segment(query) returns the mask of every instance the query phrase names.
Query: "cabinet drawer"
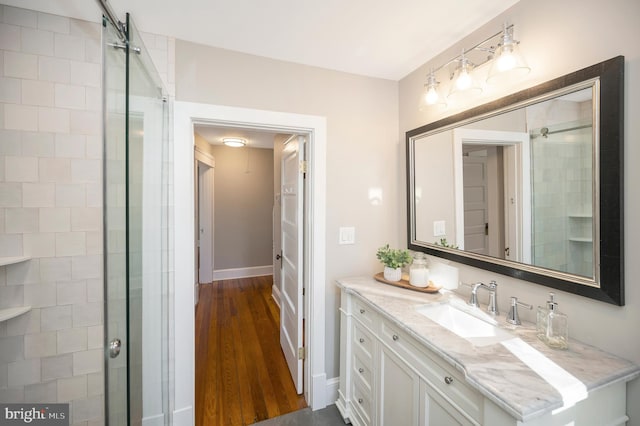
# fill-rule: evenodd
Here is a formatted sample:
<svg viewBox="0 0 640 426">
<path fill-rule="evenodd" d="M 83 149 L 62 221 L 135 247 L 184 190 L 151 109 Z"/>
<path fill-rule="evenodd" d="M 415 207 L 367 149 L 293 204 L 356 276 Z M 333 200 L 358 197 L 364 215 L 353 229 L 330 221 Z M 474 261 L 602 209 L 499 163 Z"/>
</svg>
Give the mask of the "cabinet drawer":
<svg viewBox="0 0 640 426">
<path fill-rule="evenodd" d="M 361 351 L 354 347 L 352 365 L 353 370 L 352 373 L 352 377 L 361 381 L 364 388 L 370 392 L 372 391 L 373 376 L 372 371 L 372 363 L 370 359 Z"/>
<path fill-rule="evenodd" d="M 417 371 L 419 375 L 455 407 L 477 421 L 481 421 L 482 416 L 483 396 L 467 385 L 463 375 L 456 371 L 454 367 L 441 360 L 437 360 L 437 355 L 433 354 L 426 348 L 396 326 L 387 321 L 383 321 L 381 337 L 383 342 Z"/>
<path fill-rule="evenodd" d="M 354 317 L 356 318 L 369 328 L 373 330 L 374 326 L 377 316 L 376 312 L 369 306 L 359 299 L 354 297 L 352 300 L 352 312 Z"/>
<path fill-rule="evenodd" d="M 367 357 L 364 361 L 368 362 L 370 367 L 373 359 L 374 339 L 371 333 L 363 326 L 356 321 L 353 321 L 353 333 L 352 331 L 354 347 L 361 352 L 364 357 Z"/>
<path fill-rule="evenodd" d="M 359 416 L 363 421 L 365 425 L 372 425 L 372 394 L 366 390 L 362 388 L 361 384 L 359 380 L 352 380 L 352 393 L 353 398 L 351 402 L 354 409 Z"/>
</svg>

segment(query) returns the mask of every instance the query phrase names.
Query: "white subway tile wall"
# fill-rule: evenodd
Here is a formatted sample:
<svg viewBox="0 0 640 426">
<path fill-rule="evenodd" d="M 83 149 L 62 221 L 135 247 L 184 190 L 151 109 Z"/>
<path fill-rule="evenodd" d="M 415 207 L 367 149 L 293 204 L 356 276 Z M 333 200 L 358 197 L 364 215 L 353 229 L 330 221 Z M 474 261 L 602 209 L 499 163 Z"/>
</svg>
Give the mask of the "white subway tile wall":
<svg viewBox="0 0 640 426">
<path fill-rule="evenodd" d="M 0 323 L 0 402 L 71 402 L 71 425 L 104 425 L 103 329 L 102 230 L 102 148 L 101 29 L 99 24 L 4 5 L 0 5 L 0 257 L 30 255 L 30 261 L 0 267 L 0 308 L 31 305 L 32 311 L 19 317 Z M 143 38 L 170 96 L 175 96 L 175 40 L 164 36 L 142 33 Z"/>
<path fill-rule="evenodd" d="M 102 197 L 101 84 L 101 25 L 7 6 L 0 5 L 0 59 L 0 100 L 2 107 L 0 144 L 0 256 L 29 254 L 33 258 L 26 262 L 0 267 L 0 305 L 5 306 L 32 305 L 30 313 L 7 321 L 0 328 L 0 400 L 20 402 L 71 402 L 72 425 L 104 424 L 103 394 L 103 298 L 94 295 L 102 290 L 102 203 L 95 200 Z M 87 279 L 95 280 L 89 300 Z"/>
</svg>

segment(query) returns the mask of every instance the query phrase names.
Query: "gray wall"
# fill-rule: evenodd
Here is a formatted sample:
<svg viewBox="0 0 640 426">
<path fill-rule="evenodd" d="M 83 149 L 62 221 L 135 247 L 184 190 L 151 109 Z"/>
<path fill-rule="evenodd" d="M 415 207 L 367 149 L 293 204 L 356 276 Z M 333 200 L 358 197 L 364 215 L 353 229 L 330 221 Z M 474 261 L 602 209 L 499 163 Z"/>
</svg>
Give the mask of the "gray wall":
<svg viewBox="0 0 640 426">
<path fill-rule="evenodd" d="M 636 219 L 640 206 L 640 193 L 633 183 L 640 181 L 640 169 L 634 165 L 640 157 L 639 137 L 640 133 L 640 69 L 640 27 L 636 24 L 640 13 L 640 3 L 636 0 L 616 0 L 606 3 L 596 0 L 569 0 L 563 1 L 541 0 L 536 2 L 521 1 L 509 10 L 470 35 L 465 41 L 450 47 L 438 58 L 424 65 L 400 81 L 400 135 L 407 131 L 463 109 L 495 99 L 509 92 L 532 86 L 618 55 L 626 56 L 625 79 L 625 154 L 624 158 L 625 200 L 625 230 L 626 306 L 619 307 L 570 294 L 556 291 L 561 310 L 568 314 L 570 336 L 594 345 L 640 364 L 640 344 L 637 327 L 640 322 L 640 288 L 635 277 L 640 276 L 640 264 L 636 261 L 640 250 L 640 224 Z M 473 101 L 455 106 L 444 112 L 420 112 L 415 107 L 428 70 L 455 56 L 463 46 L 469 47 L 498 30 L 505 21 L 515 24 L 515 38 L 521 40 L 521 49 L 532 69 L 527 79 L 511 88 L 494 88 Z M 458 264 L 461 280 L 466 282 L 496 278 L 501 286 L 499 303 L 506 307 L 510 296 L 515 296 L 530 304 L 541 305 L 550 289 Z M 636 380 L 628 386 L 628 412 L 632 419 L 631 424 L 640 426 L 640 380 Z M 533 313 L 527 311 L 525 319 L 534 320 Z"/>
<path fill-rule="evenodd" d="M 380 269 L 375 253 L 376 249 L 388 242 L 392 245 L 404 244 L 402 192 L 404 185 L 401 169 L 404 158 L 404 145 L 398 135 L 397 82 L 360 76 L 274 60 L 176 40 L 176 100 L 326 116 L 327 120 L 326 281 L 327 285 L 326 314 L 326 365 L 328 378 L 337 377 L 339 373 L 339 327 L 337 314 L 339 293 L 333 281 L 338 277 L 357 274 L 372 275 Z M 338 245 L 338 226 L 356 226 L 356 245 Z M 383 199 L 381 205 L 372 205 L 369 200 L 369 188 L 381 188 Z"/>
<path fill-rule="evenodd" d="M 274 174 L 273 169 L 273 149 L 241 148 L 234 148 L 223 146 L 212 146 L 210 150 L 216 161 L 214 187 L 214 271 L 227 269 L 252 267 L 272 265 L 272 219 Z"/>
</svg>

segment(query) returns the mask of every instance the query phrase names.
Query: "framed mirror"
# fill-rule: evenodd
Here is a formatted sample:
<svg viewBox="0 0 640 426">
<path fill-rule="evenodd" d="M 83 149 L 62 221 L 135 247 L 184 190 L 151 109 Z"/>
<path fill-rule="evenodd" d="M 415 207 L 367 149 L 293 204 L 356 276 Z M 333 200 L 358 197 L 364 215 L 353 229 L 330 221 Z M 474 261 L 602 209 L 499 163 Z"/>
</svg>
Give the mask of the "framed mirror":
<svg viewBox="0 0 640 426">
<path fill-rule="evenodd" d="M 415 129 L 406 133 L 407 163 L 407 180 L 408 248 L 414 250 L 617 305 L 624 305 L 623 210 L 623 177 L 624 57 L 620 56 Z"/>
</svg>

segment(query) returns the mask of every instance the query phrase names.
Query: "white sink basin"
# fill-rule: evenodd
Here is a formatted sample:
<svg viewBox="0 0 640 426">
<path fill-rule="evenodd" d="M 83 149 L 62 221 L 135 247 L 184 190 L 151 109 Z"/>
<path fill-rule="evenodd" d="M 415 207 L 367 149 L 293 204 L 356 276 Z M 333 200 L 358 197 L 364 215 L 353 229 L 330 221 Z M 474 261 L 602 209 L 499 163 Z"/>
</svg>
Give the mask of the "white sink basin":
<svg viewBox="0 0 640 426">
<path fill-rule="evenodd" d="M 484 346 L 494 344 L 515 337 L 507 331 L 498 327 L 496 322 L 492 317 L 476 308 L 463 306 L 457 307 L 457 303 L 450 302 L 441 304 L 428 305 L 417 308 L 417 312 L 421 314 L 476 346 Z"/>
</svg>

